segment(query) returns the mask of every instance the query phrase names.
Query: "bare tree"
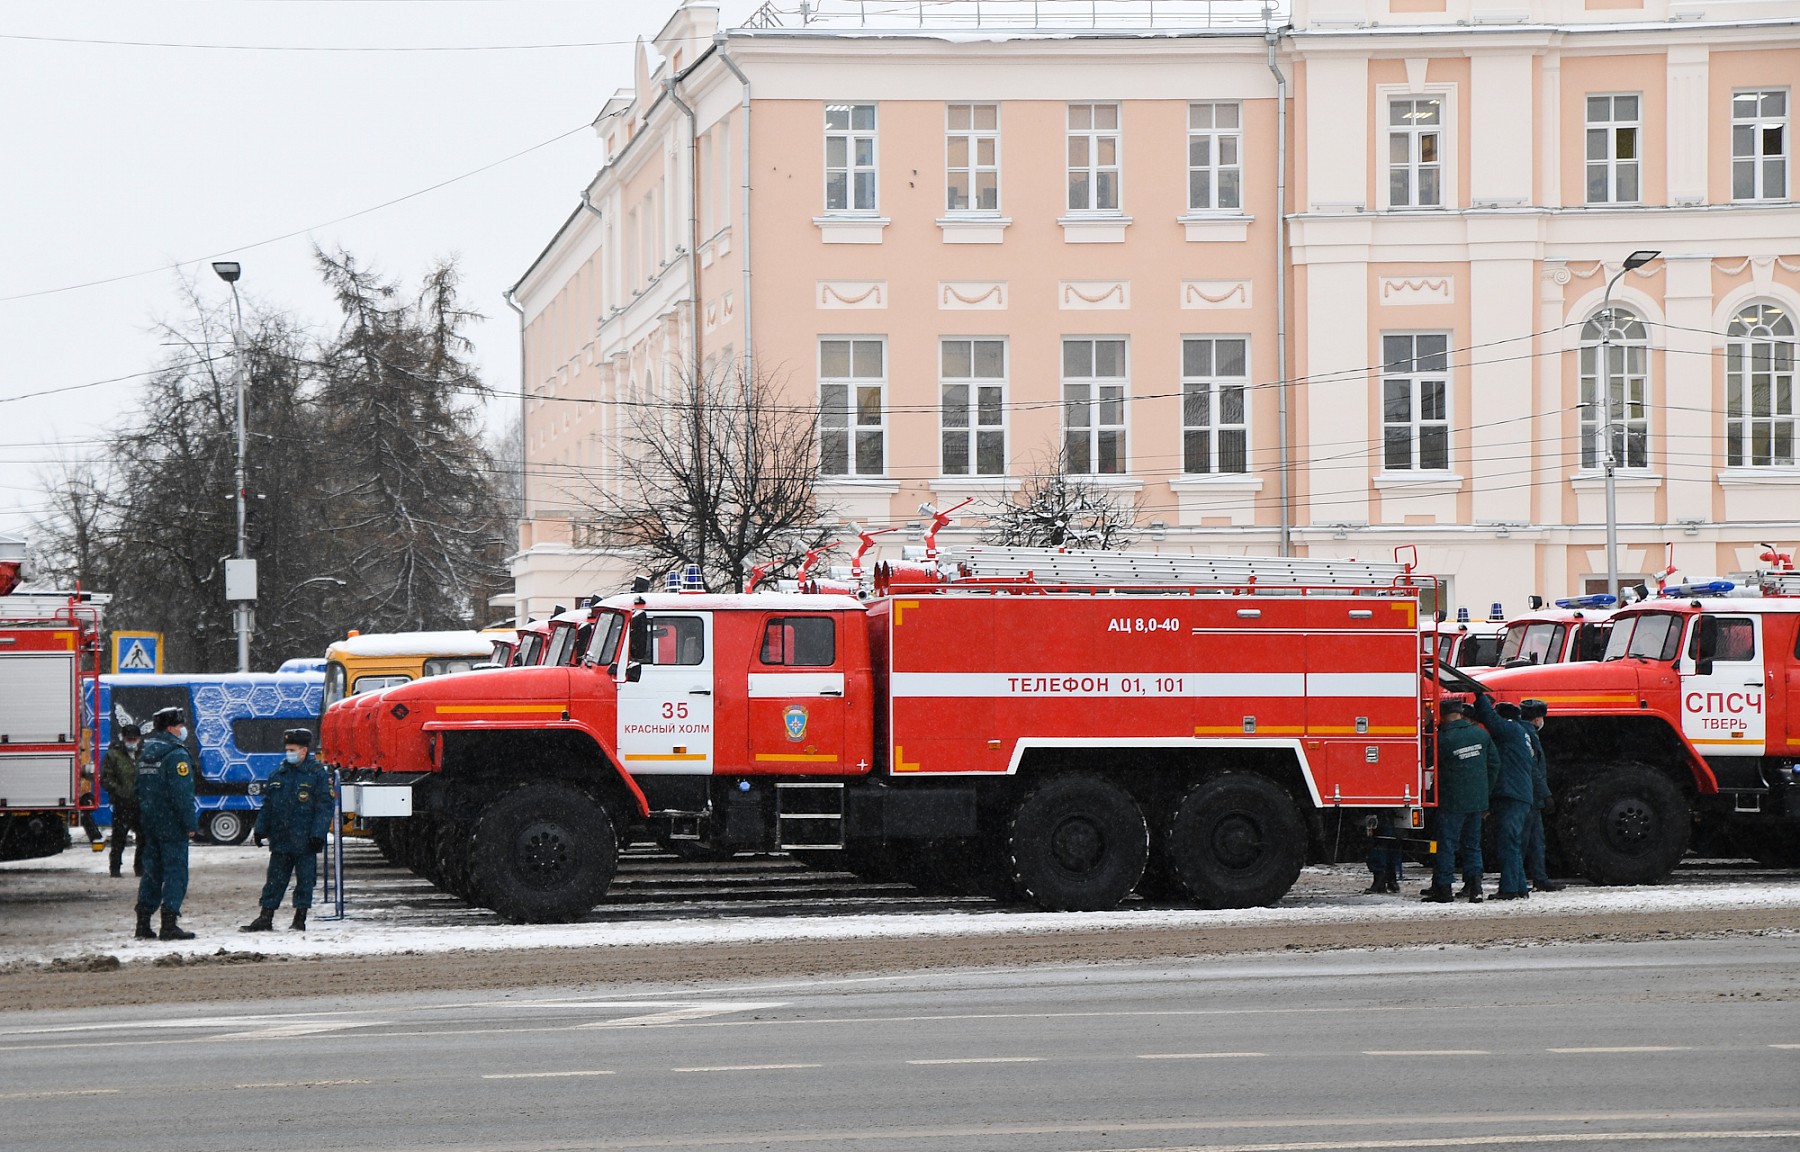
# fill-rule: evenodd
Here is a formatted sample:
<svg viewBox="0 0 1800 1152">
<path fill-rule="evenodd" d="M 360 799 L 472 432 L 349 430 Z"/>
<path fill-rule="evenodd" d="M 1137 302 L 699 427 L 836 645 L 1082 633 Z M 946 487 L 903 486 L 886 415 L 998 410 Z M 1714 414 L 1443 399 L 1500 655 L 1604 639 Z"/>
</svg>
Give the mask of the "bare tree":
<svg viewBox="0 0 1800 1152">
<path fill-rule="evenodd" d="M 1066 455 L 1060 451 L 1038 459 L 1031 473 L 1024 478 L 1019 490 L 989 515 L 982 541 L 992 545 L 1046 548 L 1066 547 L 1096 550 L 1120 549 L 1134 541 L 1142 500 L 1099 483 L 1088 475 L 1068 472 Z"/>
<path fill-rule="evenodd" d="M 784 403 L 780 388 L 750 367 L 740 363 L 670 373 L 672 396 L 647 400 L 630 414 L 616 483 L 588 499 L 610 544 L 639 556 L 655 577 L 697 564 L 709 588 L 742 591 L 753 561 L 794 554 L 822 545 L 829 537 L 817 495 L 818 409 Z"/>
</svg>

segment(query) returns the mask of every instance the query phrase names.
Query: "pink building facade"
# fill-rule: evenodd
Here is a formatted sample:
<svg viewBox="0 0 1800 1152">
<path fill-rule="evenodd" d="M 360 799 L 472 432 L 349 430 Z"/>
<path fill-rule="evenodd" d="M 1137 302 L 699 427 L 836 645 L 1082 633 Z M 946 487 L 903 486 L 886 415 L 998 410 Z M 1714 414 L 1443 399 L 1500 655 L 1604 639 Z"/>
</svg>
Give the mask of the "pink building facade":
<svg viewBox="0 0 1800 1152">
<path fill-rule="evenodd" d="M 1611 393 L 1619 577 L 1634 581 L 1672 563 L 1695 577 L 1755 568 L 1761 545 L 1800 539 L 1792 354 L 1800 295 L 1800 216 L 1793 199 L 1792 95 L 1800 70 L 1800 19 L 1776 0 L 1520 0 L 1297 0 L 1287 25 L 1235 20 L 1228 4 L 1159 3 L 1154 27 L 1114 6 L 1115 27 L 1021 27 L 1056 7 L 987 3 L 929 7 L 926 19 L 764 16 L 725 32 L 708 6 L 682 5 L 596 121 L 604 156 L 583 201 L 510 294 L 523 319 L 528 514 L 512 565 L 522 614 L 619 586 L 634 565 L 592 530 L 592 493 L 616 475 L 623 430 L 654 411 L 686 364 L 751 361 L 802 403 L 821 405 L 821 493 L 834 518 L 870 526 L 917 524 L 920 504 L 993 506 L 1034 472 L 1061 466 L 1140 504 L 1140 547 L 1202 553 L 1383 557 L 1405 544 L 1448 581 L 1446 608 L 1590 591 L 1607 574 L 1601 394 Z M 1634 249 L 1661 255 L 1619 278 L 1604 309 L 1605 288 Z M 975 540 L 978 514 L 943 538 Z"/>
</svg>

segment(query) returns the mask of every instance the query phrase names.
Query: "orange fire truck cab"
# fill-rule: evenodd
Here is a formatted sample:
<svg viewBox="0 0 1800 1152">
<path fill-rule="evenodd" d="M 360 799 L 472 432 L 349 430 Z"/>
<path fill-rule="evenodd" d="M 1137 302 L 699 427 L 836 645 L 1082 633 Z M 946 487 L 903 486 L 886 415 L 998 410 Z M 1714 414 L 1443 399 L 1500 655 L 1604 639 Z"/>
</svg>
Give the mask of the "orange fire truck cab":
<svg viewBox="0 0 1800 1152">
<path fill-rule="evenodd" d="M 487 670 L 395 687 L 331 714 L 324 753 L 357 787 L 352 802 L 384 810 L 383 787 L 407 787 L 411 816 L 374 822 L 383 847 L 450 891 L 520 921 L 577 918 L 604 897 L 621 844 L 636 832 L 719 850 L 786 850 L 871 874 L 946 883 L 1059 911 L 1112 908 L 1143 882 L 1210 908 L 1269 904 L 1288 892 L 1308 854 L 1346 814 L 1415 829 L 1433 788 L 1426 752 L 1436 691 L 1422 688 L 1433 658 L 1417 627 L 1418 589 L 1398 565 L 1356 565 L 1316 584 L 1256 582 L 1155 587 L 1138 580 L 1095 586 L 963 576 L 884 588 L 884 595 L 633 593 L 592 605 L 587 643 L 576 664 Z"/>
</svg>

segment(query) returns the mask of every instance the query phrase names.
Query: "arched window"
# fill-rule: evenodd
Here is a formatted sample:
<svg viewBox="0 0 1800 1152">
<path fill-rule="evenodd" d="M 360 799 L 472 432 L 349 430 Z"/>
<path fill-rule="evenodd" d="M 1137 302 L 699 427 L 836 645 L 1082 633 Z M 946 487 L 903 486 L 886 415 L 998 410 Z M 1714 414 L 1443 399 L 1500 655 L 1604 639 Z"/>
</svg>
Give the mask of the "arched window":
<svg viewBox="0 0 1800 1152">
<path fill-rule="evenodd" d="M 1598 313 L 1583 327 L 1580 350 L 1581 468 L 1601 469 L 1600 429 L 1602 420 L 1602 386 L 1610 396 L 1613 464 L 1618 468 L 1645 468 L 1648 464 L 1647 374 L 1648 352 L 1646 329 L 1641 318 L 1627 310 L 1615 307 L 1606 313 Z"/>
<path fill-rule="evenodd" d="M 1795 327 L 1788 311 L 1772 303 L 1756 303 L 1741 310 L 1733 318 L 1728 329 L 1726 376 L 1727 466 L 1792 466 L 1794 462 L 1794 395 Z"/>
</svg>

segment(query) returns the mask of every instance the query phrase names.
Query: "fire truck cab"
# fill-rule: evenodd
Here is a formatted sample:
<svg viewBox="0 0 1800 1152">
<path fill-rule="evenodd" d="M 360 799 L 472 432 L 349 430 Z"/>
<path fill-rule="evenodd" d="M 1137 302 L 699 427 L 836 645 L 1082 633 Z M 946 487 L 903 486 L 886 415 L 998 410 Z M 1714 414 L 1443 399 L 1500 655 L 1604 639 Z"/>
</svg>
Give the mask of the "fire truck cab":
<svg viewBox="0 0 1800 1152">
<path fill-rule="evenodd" d="M 1235 582 L 1199 587 L 1115 572 L 1076 554 L 974 556 L 939 578 L 881 582 L 880 595 L 630 593 L 584 608 L 586 641 L 575 663 L 498 669 L 407 684 L 334 707 L 325 724 L 327 760 L 345 770 L 360 805 L 394 784 L 409 787 L 413 816 L 377 823 L 377 841 L 446 889 L 521 921 L 580 917 L 605 895 L 620 846 L 635 832 L 715 850 L 785 850 L 859 871 L 1029 901 L 1049 911 L 1112 908 L 1148 877 L 1160 890 L 1211 908 L 1270 904 L 1289 890 L 1309 852 L 1347 812 L 1417 829 L 1433 788 L 1425 759 L 1432 714 L 1421 678 L 1431 659 L 1416 625 L 1419 590 L 1402 566 L 1289 561 L 1287 582 L 1260 582 L 1241 560 Z"/>
<path fill-rule="evenodd" d="M 1492 670 L 1480 681 L 1502 699 L 1543 698 L 1550 710 L 1543 737 L 1556 801 L 1555 839 L 1577 870 L 1602 883 L 1648 883 L 1662 879 L 1686 851 L 1693 827 L 1724 833 L 1744 851 L 1773 866 L 1800 865 L 1800 599 L 1800 576 L 1743 589 L 1724 579 L 1677 585 L 1611 616 L 1608 643 L 1599 661 Z"/>
<path fill-rule="evenodd" d="M 1537 609 L 1507 621 L 1500 632 L 1496 664 L 1500 667 L 1591 661 L 1600 659 L 1606 649 L 1615 598 L 1607 593 L 1557 600 L 1554 606 Z"/>
</svg>

